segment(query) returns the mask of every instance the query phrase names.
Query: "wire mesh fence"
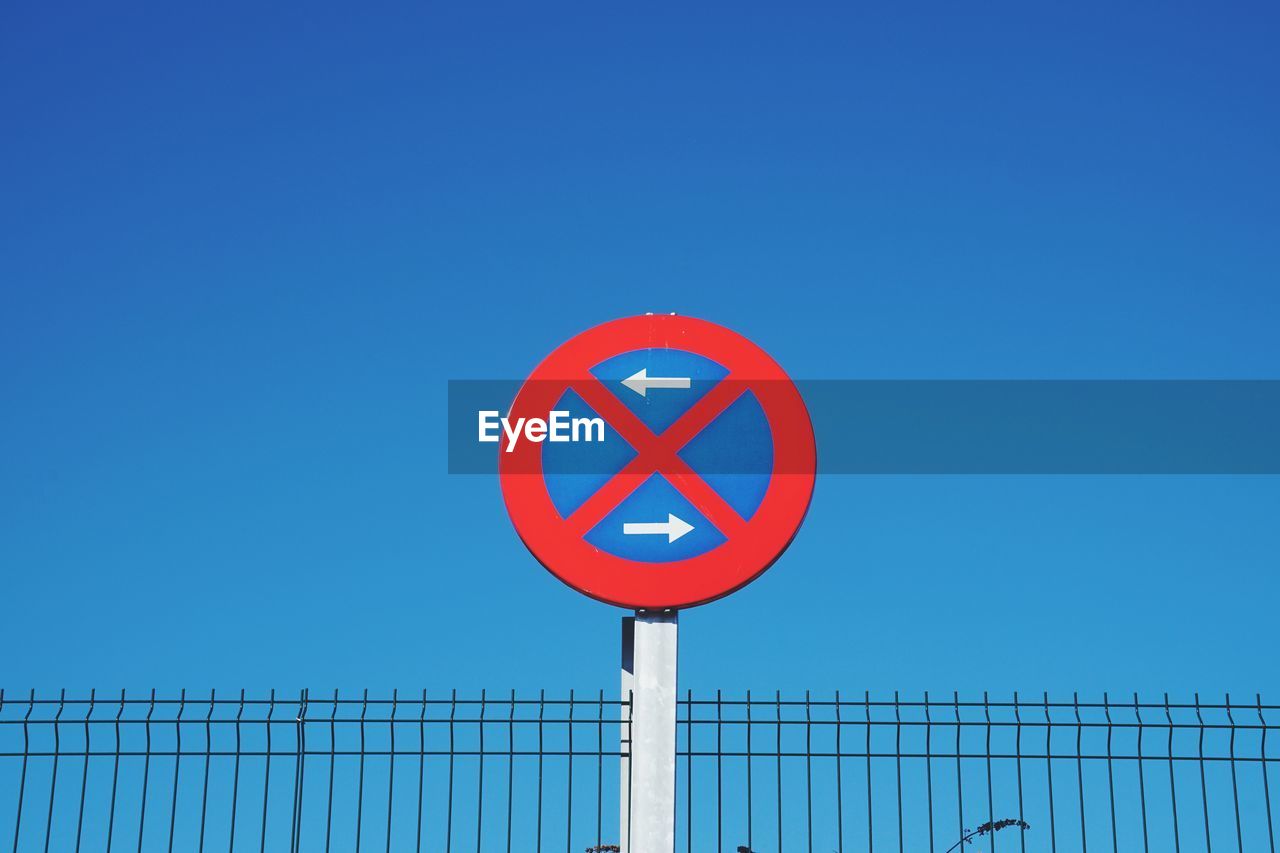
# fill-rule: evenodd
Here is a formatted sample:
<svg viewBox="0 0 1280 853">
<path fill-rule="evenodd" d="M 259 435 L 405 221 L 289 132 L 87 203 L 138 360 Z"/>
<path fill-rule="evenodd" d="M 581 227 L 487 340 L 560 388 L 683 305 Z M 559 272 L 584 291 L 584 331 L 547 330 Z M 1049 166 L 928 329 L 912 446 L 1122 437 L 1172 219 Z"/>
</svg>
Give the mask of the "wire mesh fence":
<svg viewBox="0 0 1280 853">
<path fill-rule="evenodd" d="M 698 697 L 684 696 L 679 721 L 683 796 L 680 818 L 685 851 L 947 851 L 951 850 L 1062 851 L 1274 851 L 1276 846 L 1271 790 L 1277 757 L 1267 751 L 1275 709 L 1260 700 L 1182 701 L 1102 698 L 1090 701 L 1022 697 L 963 699 L 957 694 L 903 698 L 782 696 Z"/>
<path fill-rule="evenodd" d="M 631 703 L 596 692 L 552 696 L 315 693 L 273 694 L 39 694 L 0 694 L 0 837 L 15 851 L 544 851 L 583 851 L 618 844 Z M 1275 716 L 1279 709 L 1259 699 L 1094 698 L 917 696 L 685 695 L 678 704 L 677 849 L 688 851 L 1055 851 L 1275 851 Z"/>
<path fill-rule="evenodd" d="M 609 792 L 617 803 L 619 753 L 625 746 L 625 702 L 596 695 L 472 697 L 391 694 L 383 696 L 301 693 L 252 697 L 244 694 L 115 695 L 39 695 L 0 697 L 0 825 L 15 851 L 348 851 L 579 850 L 603 844 L 608 833 L 617 834 L 617 808 L 604 809 Z"/>
</svg>

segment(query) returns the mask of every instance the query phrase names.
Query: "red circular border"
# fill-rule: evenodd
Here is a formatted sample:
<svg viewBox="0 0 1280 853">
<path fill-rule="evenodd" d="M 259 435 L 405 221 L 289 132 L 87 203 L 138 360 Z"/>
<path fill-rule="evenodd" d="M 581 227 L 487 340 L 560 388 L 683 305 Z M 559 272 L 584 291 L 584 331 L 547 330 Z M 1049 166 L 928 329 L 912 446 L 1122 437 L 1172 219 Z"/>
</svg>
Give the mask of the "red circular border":
<svg viewBox="0 0 1280 853">
<path fill-rule="evenodd" d="M 546 417 L 569 383 L 586 377 L 590 368 L 611 357 L 634 350 L 670 347 L 709 358 L 731 371 L 725 381 L 743 382 L 756 396 L 769 422 L 773 441 L 774 472 L 762 502 L 742 532 L 708 552 L 689 559 L 666 563 L 636 562 L 601 551 L 577 534 L 566 535 L 566 523 L 551 501 L 542 472 L 542 444 L 520 441 L 510 453 L 499 452 L 500 482 L 507 510 L 520 538 L 544 567 L 566 584 L 591 597 L 617 606 L 648 610 L 684 608 L 706 603 L 735 591 L 762 574 L 787 548 L 805 517 L 814 490 L 816 450 L 811 420 L 799 391 L 781 367 L 759 347 L 736 333 L 707 321 L 675 315 L 645 315 L 607 322 L 575 336 L 551 353 L 536 367 L 513 401 L 509 417 Z"/>
</svg>

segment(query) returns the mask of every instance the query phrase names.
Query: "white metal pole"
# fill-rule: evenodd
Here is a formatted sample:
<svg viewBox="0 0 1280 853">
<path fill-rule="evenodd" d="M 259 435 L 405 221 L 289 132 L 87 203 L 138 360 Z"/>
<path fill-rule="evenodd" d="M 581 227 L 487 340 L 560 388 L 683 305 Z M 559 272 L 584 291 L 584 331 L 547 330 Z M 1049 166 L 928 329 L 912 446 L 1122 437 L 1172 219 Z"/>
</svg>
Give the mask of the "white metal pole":
<svg viewBox="0 0 1280 853">
<path fill-rule="evenodd" d="M 619 845 L 621 853 L 628 853 L 630 845 L 631 789 L 631 769 L 629 756 L 631 749 L 631 704 L 634 687 L 634 617 L 623 617 L 622 622 L 620 685 L 620 699 L 626 705 L 620 706 L 620 754 L 619 821 Z"/>
<path fill-rule="evenodd" d="M 675 840 L 677 660 L 677 614 L 673 611 L 658 613 L 637 611 L 634 621 L 631 768 L 630 797 L 631 801 L 629 853 L 673 853 Z"/>
</svg>

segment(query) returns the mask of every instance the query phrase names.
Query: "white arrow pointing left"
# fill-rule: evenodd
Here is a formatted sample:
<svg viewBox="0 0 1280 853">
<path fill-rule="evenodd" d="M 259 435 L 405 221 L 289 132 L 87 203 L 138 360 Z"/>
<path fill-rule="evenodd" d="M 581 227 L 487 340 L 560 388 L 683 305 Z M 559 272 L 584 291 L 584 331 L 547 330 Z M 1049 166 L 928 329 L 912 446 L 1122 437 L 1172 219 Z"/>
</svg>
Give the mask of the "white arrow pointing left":
<svg viewBox="0 0 1280 853">
<path fill-rule="evenodd" d="M 687 389 L 691 387 L 691 379 L 687 377 L 650 377 L 647 373 L 647 368 L 643 368 L 621 382 L 624 386 L 643 397 L 647 396 L 647 389 Z"/>
<path fill-rule="evenodd" d="M 626 535 L 667 535 L 669 544 L 682 537 L 694 529 L 694 527 L 673 514 L 669 512 L 667 522 L 631 523 L 624 523 L 622 532 Z"/>
</svg>

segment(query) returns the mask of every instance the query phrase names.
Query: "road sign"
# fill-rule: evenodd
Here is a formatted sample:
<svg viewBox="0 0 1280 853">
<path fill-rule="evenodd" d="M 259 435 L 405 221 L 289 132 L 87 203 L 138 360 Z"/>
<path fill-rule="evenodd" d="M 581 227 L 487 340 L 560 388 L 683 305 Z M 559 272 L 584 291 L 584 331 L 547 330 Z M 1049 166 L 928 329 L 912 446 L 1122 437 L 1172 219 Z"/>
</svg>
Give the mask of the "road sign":
<svg viewBox="0 0 1280 853">
<path fill-rule="evenodd" d="M 726 595 L 756 578 L 786 549 L 804 518 L 813 490 L 816 454 L 812 424 L 798 389 L 778 364 L 748 339 L 711 322 L 672 315 L 646 315 L 607 322 L 570 339 L 539 364 L 519 391 L 507 417 L 510 423 L 551 420 L 551 413 L 562 409 L 602 419 L 609 429 L 602 442 L 504 441 L 499 444 L 499 472 L 504 499 L 516 530 L 535 557 L 564 583 L 594 598 L 628 608 L 652 610 L 695 606 Z"/>
</svg>

